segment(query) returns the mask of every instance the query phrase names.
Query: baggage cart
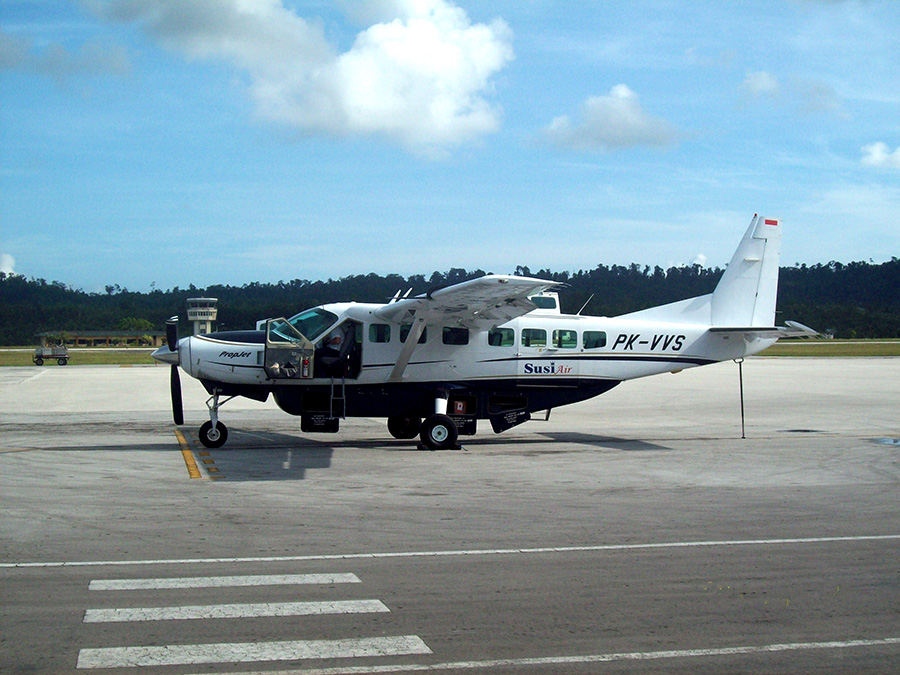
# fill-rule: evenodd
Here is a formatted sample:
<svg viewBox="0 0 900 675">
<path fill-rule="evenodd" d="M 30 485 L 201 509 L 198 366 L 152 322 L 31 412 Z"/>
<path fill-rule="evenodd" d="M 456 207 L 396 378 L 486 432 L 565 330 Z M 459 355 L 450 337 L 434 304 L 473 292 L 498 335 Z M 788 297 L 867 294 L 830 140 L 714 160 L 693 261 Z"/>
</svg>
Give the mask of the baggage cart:
<svg viewBox="0 0 900 675">
<path fill-rule="evenodd" d="M 36 348 L 33 358 L 34 365 L 42 366 L 45 360 L 52 359 L 57 359 L 58 365 L 63 366 L 67 364 L 68 360 L 68 351 L 66 345 L 51 347 L 40 347 Z"/>
</svg>

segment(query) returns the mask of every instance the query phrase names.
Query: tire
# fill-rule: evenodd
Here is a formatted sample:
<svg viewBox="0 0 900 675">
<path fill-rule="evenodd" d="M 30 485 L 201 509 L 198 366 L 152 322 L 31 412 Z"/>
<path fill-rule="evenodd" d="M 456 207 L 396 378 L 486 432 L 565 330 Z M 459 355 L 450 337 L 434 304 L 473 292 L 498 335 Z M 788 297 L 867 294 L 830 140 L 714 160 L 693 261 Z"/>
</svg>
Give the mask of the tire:
<svg viewBox="0 0 900 675">
<path fill-rule="evenodd" d="M 213 431 L 211 421 L 207 421 L 199 428 L 199 438 L 201 443 L 208 448 L 219 448 L 227 441 L 228 435 L 228 431 L 226 426 L 220 422 L 217 423 L 215 431 Z"/>
<path fill-rule="evenodd" d="M 406 440 L 415 438 L 419 433 L 421 425 L 421 419 L 417 417 L 392 416 L 388 418 L 387 425 L 389 433 L 396 439 Z"/>
<path fill-rule="evenodd" d="M 34 360 L 35 365 L 40 366 L 42 366 L 44 362 L 42 358 L 39 357 L 35 359 Z"/>
<path fill-rule="evenodd" d="M 59 366 L 63 366 L 67 365 L 67 358 L 62 357 L 58 359 L 58 364 Z"/>
<path fill-rule="evenodd" d="M 420 432 L 420 437 L 424 445 L 432 450 L 438 450 L 455 448 L 458 435 L 458 429 L 455 423 L 449 416 L 440 414 L 435 414 L 426 418 L 422 424 Z"/>
</svg>

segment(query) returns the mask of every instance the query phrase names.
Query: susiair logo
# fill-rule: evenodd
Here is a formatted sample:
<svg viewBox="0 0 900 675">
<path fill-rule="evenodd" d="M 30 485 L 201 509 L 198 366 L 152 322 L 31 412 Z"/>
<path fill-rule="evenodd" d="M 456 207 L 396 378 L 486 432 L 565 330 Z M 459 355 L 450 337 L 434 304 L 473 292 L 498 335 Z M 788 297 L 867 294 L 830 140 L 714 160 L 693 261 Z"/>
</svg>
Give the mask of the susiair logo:
<svg viewBox="0 0 900 675">
<path fill-rule="evenodd" d="M 548 364 L 542 363 L 541 364 L 527 363 L 524 364 L 524 374 L 553 375 L 564 375 L 572 373 L 572 366 L 566 365 L 564 364 L 556 365 L 554 361 Z"/>
</svg>

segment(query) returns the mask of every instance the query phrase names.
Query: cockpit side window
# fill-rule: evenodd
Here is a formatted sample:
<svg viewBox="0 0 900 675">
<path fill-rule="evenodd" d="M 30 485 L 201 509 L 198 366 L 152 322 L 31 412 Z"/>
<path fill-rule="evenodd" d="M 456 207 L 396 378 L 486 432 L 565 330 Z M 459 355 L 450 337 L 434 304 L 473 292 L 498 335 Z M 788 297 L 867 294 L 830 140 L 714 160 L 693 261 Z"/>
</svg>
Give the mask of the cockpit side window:
<svg viewBox="0 0 900 675">
<path fill-rule="evenodd" d="M 337 315 L 321 308 L 315 308 L 305 311 L 289 319 L 289 323 L 304 336 L 311 341 L 315 341 L 323 332 L 337 321 Z"/>
</svg>

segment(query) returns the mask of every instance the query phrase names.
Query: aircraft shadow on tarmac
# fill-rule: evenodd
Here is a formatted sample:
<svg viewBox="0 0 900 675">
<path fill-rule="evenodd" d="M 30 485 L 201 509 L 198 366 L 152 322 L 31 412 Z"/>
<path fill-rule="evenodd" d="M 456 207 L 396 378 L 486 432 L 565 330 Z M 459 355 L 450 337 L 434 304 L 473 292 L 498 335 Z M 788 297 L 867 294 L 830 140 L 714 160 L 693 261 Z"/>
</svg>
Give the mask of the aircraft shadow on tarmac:
<svg viewBox="0 0 900 675">
<path fill-rule="evenodd" d="M 230 481 L 304 480 L 307 470 L 330 468 L 334 452 L 369 449 L 387 452 L 433 452 L 416 445 L 415 441 L 384 439 L 354 439 L 346 435 L 333 441 L 306 435 L 301 436 L 268 431 L 234 429 L 227 445 L 219 449 L 208 451 L 218 479 Z M 526 457 L 542 454 L 554 454 L 575 451 L 584 451 L 584 446 L 601 450 L 627 452 L 668 451 L 668 447 L 635 439 L 626 439 L 573 432 L 553 432 L 499 440 L 492 436 L 461 438 L 461 449 L 440 452 L 464 452 L 467 447 L 478 447 L 490 450 L 493 445 L 503 454 L 514 454 Z M 192 448 L 200 453 L 205 451 L 196 440 L 192 439 Z"/>
<path fill-rule="evenodd" d="M 638 451 L 667 451 L 671 448 L 637 439 L 628 439 L 572 432 L 555 432 L 551 433 L 544 433 L 540 435 L 557 443 L 585 445 L 604 449 L 633 452 Z"/>
<path fill-rule="evenodd" d="M 331 445 L 309 438 L 267 431 L 232 429 L 228 443 L 222 448 L 207 450 L 201 446 L 194 433 L 191 437 L 191 446 L 211 476 L 221 480 L 234 481 L 305 480 L 307 469 L 330 469 L 334 450 Z M 210 460 L 205 459 L 208 453 Z"/>
</svg>

